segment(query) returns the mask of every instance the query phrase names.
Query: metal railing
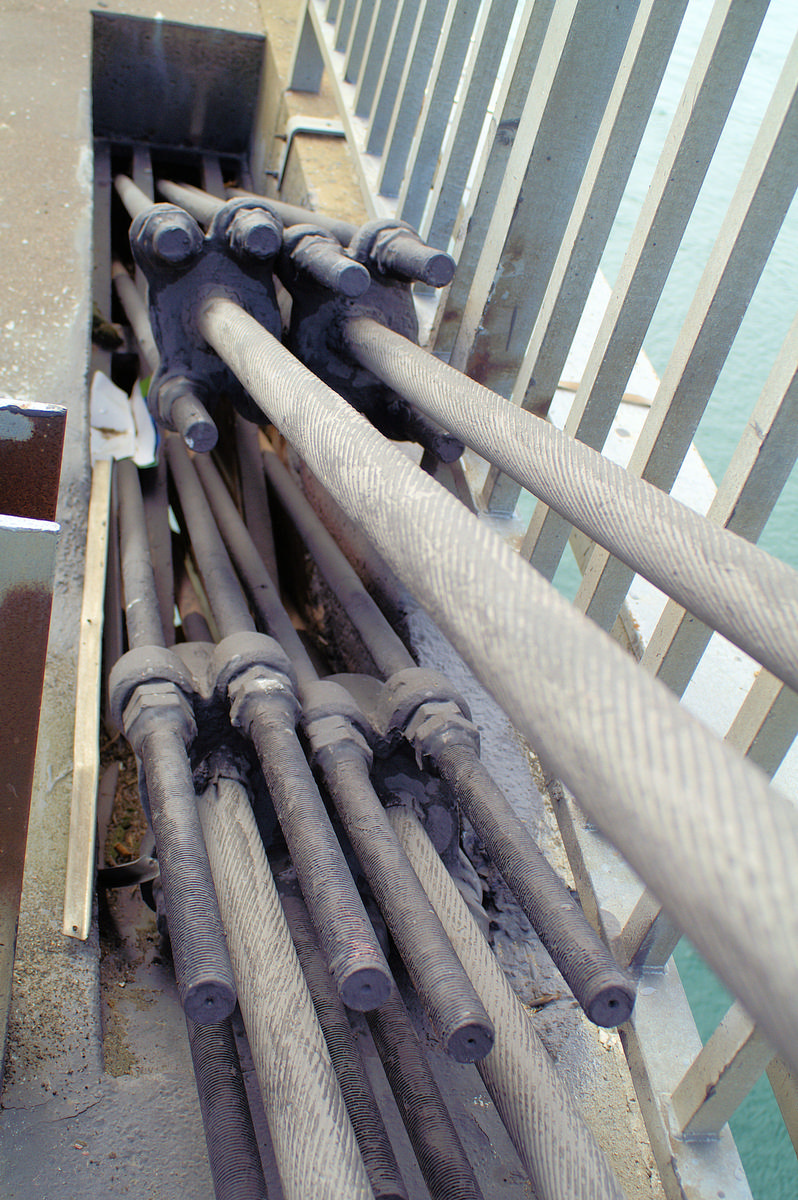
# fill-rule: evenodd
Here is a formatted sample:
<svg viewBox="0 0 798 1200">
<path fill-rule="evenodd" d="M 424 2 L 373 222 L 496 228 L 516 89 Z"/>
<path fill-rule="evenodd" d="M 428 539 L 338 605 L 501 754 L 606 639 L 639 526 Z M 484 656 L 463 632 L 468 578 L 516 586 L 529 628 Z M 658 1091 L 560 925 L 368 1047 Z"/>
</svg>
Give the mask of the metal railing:
<svg viewBox="0 0 798 1200">
<path fill-rule="evenodd" d="M 665 0 L 608 6 L 591 0 L 541 0 L 519 3 L 415 0 L 392 4 L 375 0 L 307 1 L 303 8 L 289 87 L 316 91 L 324 70 L 332 85 L 367 207 L 372 214 L 404 218 L 459 262 L 453 281 L 440 298 L 419 297 L 429 311 L 429 347 L 436 355 L 520 407 L 557 420 L 571 437 L 601 451 L 618 424 L 629 426 L 629 380 L 768 9 L 767 0 L 718 0 L 708 18 L 613 287 L 597 316 L 590 316 L 596 275 L 687 6 Z M 723 1160 L 725 1122 L 765 1068 L 795 1143 L 796 1081 L 738 1008 L 733 1008 L 702 1051 L 671 958 L 680 935 L 654 899 L 589 824 L 566 790 L 552 783 L 555 808 L 583 902 L 610 938 L 624 961 L 641 970 L 644 987 L 622 1037 L 668 1197 L 713 1195 L 733 1159 Z M 692 451 L 691 444 L 798 185 L 798 42 L 787 56 L 661 380 L 653 390 L 626 470 L 668 493 Z M 521 512 L 533 512 L 521 538 L 521 554 L 551 580 L 570 536 L 583 571 L 574 604 L 608 630 L 627 615 L 635 571 L 605 548 L 591 542 L 541 499 L 534 507 L 500 455 L 481 444 L 467 471 L 475 499 L 492 524 L 502 514 L 517 535 Z M 708 519 L 756 542 L 798 455 L 798 425 L 795 420 L 798 326 L 790 328 L 708 511 Z M 781 765 L 798 731 L 798 696 L 768 670 L 754 672 L 724 739 L 773 776 Z M 637 656 L 680 697 L 693 677 L 713 633 L 675 600 L 661 600 Z M 559 387 L 576 347 L 579 375 L 572 398 Z M 746 1193 L 730 1172 L 728 1195 Z M 673 1038 L 681 1038 L 684 1054 L 673 1055 Z"/>
</svg>

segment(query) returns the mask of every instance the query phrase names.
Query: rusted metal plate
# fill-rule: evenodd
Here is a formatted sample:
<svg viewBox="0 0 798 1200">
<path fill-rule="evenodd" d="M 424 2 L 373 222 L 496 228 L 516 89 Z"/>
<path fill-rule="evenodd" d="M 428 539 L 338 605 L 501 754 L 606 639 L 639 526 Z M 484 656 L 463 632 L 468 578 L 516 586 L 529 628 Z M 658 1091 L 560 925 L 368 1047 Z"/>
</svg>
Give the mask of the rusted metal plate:
<svg viewBox="0 0 798 1200">
<path fill-rule="evenodd" d="M 30 403 L 0 397 L 0 513 L 34 520 L 47 521 L 55 518 L 66 415 L 66 409 L 59 406 Z"/>
<path fill-rule="evenodd" d="M 0 515 L 0 1031 L 3 1048 L 10 997 L 17 923 L 24 863 L 33 774 L 49 624 L 58 526 L 54 523 Z"/>
</svg>

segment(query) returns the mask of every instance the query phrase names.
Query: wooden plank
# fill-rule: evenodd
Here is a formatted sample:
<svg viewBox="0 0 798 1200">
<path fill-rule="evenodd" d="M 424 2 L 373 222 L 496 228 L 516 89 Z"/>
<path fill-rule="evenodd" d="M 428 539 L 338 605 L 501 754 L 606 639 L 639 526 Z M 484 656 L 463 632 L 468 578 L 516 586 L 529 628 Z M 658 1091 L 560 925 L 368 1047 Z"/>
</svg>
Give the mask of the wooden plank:
<svg viewBox="0 0 798 1200">
<path fill-rule="evenodd" d="M 75 726 L 73 780 L 64 906 L 63 933 L 85 941 L 90 929 L 94 878 L 96 834 L 96 802 L 99 771 L 99 739 L 103 626 L 112 466 L 111 460 L 98 460 L 93 469 L 87 528 L 86 561 L 80 628 L 75 709 Z"/>
<path fill-rule="evenodd" d="M 649 188 L 565 427 L 567 433 L 599 449 L 603 446 L 666 279 L 767 8 L 767 0 L 716 0 Z M 535 509 L 521 551 L 547 578 L 553 578 L 568 535 L 567 523 L 540 503 Z"/>
</svg>

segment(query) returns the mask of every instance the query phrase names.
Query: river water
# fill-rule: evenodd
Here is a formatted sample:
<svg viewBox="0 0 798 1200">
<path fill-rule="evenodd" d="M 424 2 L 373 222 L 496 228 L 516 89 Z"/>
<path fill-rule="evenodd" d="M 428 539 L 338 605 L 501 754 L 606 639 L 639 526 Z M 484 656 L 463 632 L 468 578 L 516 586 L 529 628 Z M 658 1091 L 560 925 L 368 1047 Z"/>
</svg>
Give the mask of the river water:
<svg viewBox="0 0 798 1200">
<path fill-rule="evenodd" d="M 645 349 L 658 374 L 662 375 L 789 49 L 798 31 L 798 1 L 772 0 L 760 34 L 645 343 Z M 798 308 L 798 203 L 793 203 L 694 440 L 716 481 L 720 480 Z M 602 264 L 605 275 L 614 280 L 711 8 L 711 0 L 691 0 L 682 30 L 662 86 Z M 795 1200 L 798 1195 L 798 1164 L 767 1079 L 763 1076 L 730 1123 L 756 1200 Z M 708 1037 L 732 1000 L 690 947 L 682 943 L 675 956 L 702 1038 Z M 760 540 L 760 544 L 798 569 L 798 471 L 794 471 Z"/>
</svg>

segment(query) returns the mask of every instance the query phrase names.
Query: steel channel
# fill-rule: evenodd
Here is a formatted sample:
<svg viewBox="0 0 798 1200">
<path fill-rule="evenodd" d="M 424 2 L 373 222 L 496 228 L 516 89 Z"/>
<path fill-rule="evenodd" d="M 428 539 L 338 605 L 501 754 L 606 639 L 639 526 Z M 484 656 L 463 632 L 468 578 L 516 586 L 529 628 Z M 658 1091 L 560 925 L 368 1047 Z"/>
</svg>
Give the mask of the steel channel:
<svg viewBox="0 0 798 1200">
<path fill-rule="evenodd" d="M 20 401 L 0 400 L 0 514 L 51 522 L 55 519 L 59 486 L 63 442 L 66 423 L 66 408 Z"/>
<path fill-rule="evenodd" d="M 0 763 L 2 767 L 0 794 L 0 1052 L 4 1057 L 6 1027 L 11 991 L 18 916 L 20 903 L 51 606 L 58 528 L 55 523 L 0 515 L 0 680 Z M 3 1060 L 0 1055 L 0 1085 Z"/>
</svg>

